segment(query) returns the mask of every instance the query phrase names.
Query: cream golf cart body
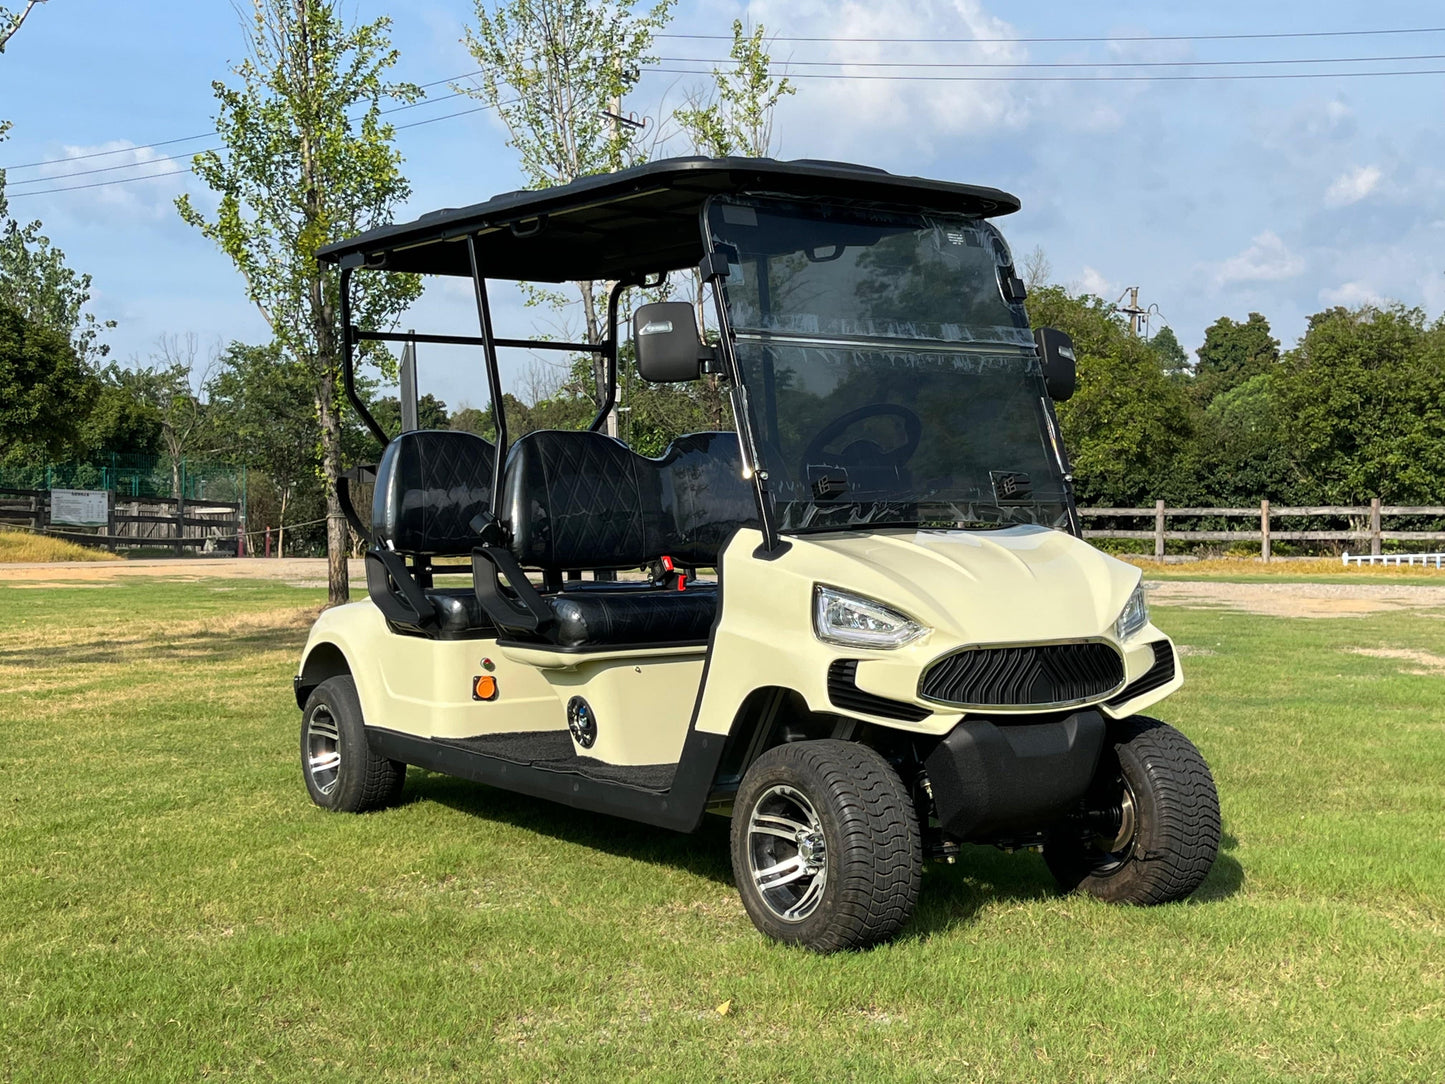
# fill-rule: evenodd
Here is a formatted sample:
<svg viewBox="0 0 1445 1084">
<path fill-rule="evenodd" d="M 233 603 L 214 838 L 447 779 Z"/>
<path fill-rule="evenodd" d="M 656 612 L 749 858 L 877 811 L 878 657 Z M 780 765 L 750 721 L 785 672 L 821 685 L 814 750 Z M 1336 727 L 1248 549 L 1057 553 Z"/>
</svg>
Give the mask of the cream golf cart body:
<svg viewBox="0 0 1445 1084">
<path fill-rule="evenodd" d="M 340 269 L 347 396 L 385 449 L 378 464 L 351 475 L 375 479 L 370 522 L 347 510 L 367 539 L 367 598 L 320 615 L 295 678 L 305 782 L 318 805 L 357 812 L 396 800 L 407 764 L 686 833 L 710 811 L 731 815 L 733 869 L 748 913 L 764 933 L 824 951 L 892 937 L 915 905 L 924 858 L 952 858 L 963 841 L 1040 848 L 1063 886 L 1140 904 L 1182 898 L 1201 883 L 1218 849 L 1218 806 L 1207 766 L 1178 731 L 1139 714 L 1182 684 L 1171 640 L 1148 621 L 1138 571 L 1083 542 L 1051 400 L 1073 392 L 1073 354 L 1065 335 L 1030 332 L 1008 248 L 990 219 L 1019 208 L 1006 192 L 833 163 L 686 157 L 440 212 L 330 246 L 320 259 Z M 389 440 L 354 388 L 354 350 L 361 341 L 472 343 L 484 362 L 497 441 L 459 432 L 409 431 Z M 518 345 L 598 355 L 608 376 L 590 429 L 508 434 L 496 351 Z M 727 394 L 736 430 L 679 435 L 660 457 L 644 457 L 604 431 L 628 340 L 644 380 L 716 379 Z M 481 327 L 477 336 L 376 333 L 350 325 L 354 272 L 469 276 Z M 599 345 L 499 338 L 492 327 L 487 280 L 609 281 L 607 339 Z M 619 335 L 619 306 L 626 291 L 695 268 L 715 311 L 716 344 L 700 343 L 691 302 L 643 303 Z M 437 585 L 445 573 L 466 573 L 461 586 Z"/>
</svg>

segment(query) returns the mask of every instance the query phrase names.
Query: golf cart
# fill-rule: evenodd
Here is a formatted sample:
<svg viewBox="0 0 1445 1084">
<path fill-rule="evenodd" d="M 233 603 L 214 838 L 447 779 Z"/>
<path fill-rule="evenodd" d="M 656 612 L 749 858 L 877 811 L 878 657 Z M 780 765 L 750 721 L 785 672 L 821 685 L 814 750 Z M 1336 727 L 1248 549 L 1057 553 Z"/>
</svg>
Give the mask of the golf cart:
<svg viewBox="0 0 1445 1084">
<path fill-rule="evenodd" d="M 735 880 L 749 916 L 765 935 L 825 952 L 887 940 L 909 921 L 926 859 L 953 860 L 963 842 L 1039 849 L 1063 888 L 1146 905 L 1185 898 L 1204 880 L 1218 850 L 1220 810 L 1202 757 L 1179 731 L 1140 714 L 1183 682 L 1171 641 L 1150 623 L 1138 571 L 1083 542 L 1052 402 L 1073 393 L 1075 360 L 1066 335 L 1028 330 L 1023 287 L 992 218 L 1018 210 L 1018 200 L 1001 191 L 828 162 L 679 158 L 431 214 L 326 247 L 319 258 L 339 269 L 347 397 L 385 451 L 352 478 L 375 478 L 369 521 L 343 502 L 366 541 L 367 599 L 323 612 L 310 634 L 295 682 L 304 782 L 317 805 L 344 812 L 378 809 L 398 800 L 407 764 L 680 832 L 695 831 L 707 811 L 730 816 Z M 365 341 L 474 344 L 483 358 L 496 437 L 412 429 L 390 439 L 355 390 L 355 351 Z M 607 377 L 589 429 L 508 434 L 497 350 L 515 347 L 600 356 Z M 678 435 L 661 456 L 645 457 L 605 431 L 624 361 L 646 382 L 717 381 L 728 397 L 734 429 Z M 413 273 L 470 278 L 481 331 L 475 336 L 382 333 L 353 327 L 349 309 L 356 274 Z M 596 344 L 498 338 L 492 325 L 488 280 L 609 282 L 605 340 Z M 623 294 L 695 269 L 715 313 L 716 342 L 701 341 L 692 301 L 643 302 L 618 335 Z"/>
</svg>

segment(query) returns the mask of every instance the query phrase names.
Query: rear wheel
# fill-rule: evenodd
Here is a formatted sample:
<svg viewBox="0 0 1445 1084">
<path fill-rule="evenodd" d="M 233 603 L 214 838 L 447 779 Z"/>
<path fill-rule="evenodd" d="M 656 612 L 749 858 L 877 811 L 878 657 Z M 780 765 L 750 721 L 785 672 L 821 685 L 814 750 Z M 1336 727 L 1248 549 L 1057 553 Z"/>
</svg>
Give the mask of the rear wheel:
<svg viewBox="0 0 1445 1084">
<path fill-rule="evenodd" d="M 852 743 L 826 740 L 792 743 L 771 749 L 756 760 L 744 777 L 734 804 L 731 834 L 733 870 L 746 911 L 760 931 L 773 938 L 823 952 L 863 947 L 893 937 L 908 920 L 916 903 L 921 883 L 921 844 L 913 800 L 889 764 L 870 748 Z"/>
<path fill-rule="evenodd" d="M 1135 716 L 1110 725 L 1111 746 L 1105 750 L 1092 785 L 1080 811 L 1052 832 L 1044 848 L 1045 861 L 1063 889 L 1082 891 L 1109 902 L 1151 905 L 1184 899 L 1202 884 L 1218 853 L 1221 826 L 1219 804 L 1212 776 L 1201 754 L 1181 732 L 1157 720 Z"/>
<path fill-rule="evenodd" d="M 304 780 L 313 802 L 326 809 L 343 812 L 363 812 L 391 806 L 399 799 L 404 782 L 406 765 L 375 754 L 368 744 L 360 705 L 352 676 L 342 675 L 325 680 L 313 690 L 306 703 L 301 725 L 301 757 Z"/>
</svg>

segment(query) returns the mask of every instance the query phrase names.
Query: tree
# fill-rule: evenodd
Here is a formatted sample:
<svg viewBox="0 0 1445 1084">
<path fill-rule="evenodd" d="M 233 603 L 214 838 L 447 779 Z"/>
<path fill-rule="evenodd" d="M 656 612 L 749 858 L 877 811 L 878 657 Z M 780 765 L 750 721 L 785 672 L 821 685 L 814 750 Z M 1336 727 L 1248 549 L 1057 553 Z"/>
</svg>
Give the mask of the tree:
<svg viewBox="0 0 1445 1084">
<path fill-rule="evenodd" d="M 713 68 L 713 87 L 693 89 L 686 105 L 673 113 L 673 120 L 690 142 L 694 153 L 720 157 L 732 155 L 767 158 L 773 154 L 773 121 L 776 105 L 785 96 L 795 94 L 795 88 L 786 77 L 774 79 L 771 73 L 771 58 L 766 48 L 765 28 L 760 24 L 747 34 L 741 20 L 733 21 L 732 68 Z M 690 274 L 699 329 L 706 335 L 707 324 L 701 280 L 695 270 Z M 711 392 L 717 393 L 717 377 L 707 378 Z"/>
<path fill-rule="evenodd" d="M 1445 330 L 1440 322 L 1427 329 L 1422 311 L 1395 305 L 1387 307 L 1335 308 L 1313 315 L 1299 344 L 1283 358 L 1273 382 L 1283 452 L 1312 502 L 1359 505 L 1377 496 L 1388 503 L 1438 504 L 1445 496 Z"/>
<path fill-rule="evenodd" d="M 1052 266 L 1042 245 L 1036 245 L 1025 258 L 1023 265 L 1023 277 L 1027 293 L 1031 294 L 1036 290 L 1048 286 L 1052 275 Z"/>
<path fill-rule="evenodd" d="M 161 420 L 159 412 L 148 393 L 147 383 L 150 375 L 147 371 L 125 368 L 113 363 L 96 373 L 98 389 L 95 402 L 82 424 L 82 441 L 87 454 L 92 457 L 104 453 L 135 455 L 155 455 L 161 447 Z"/>
<path fill-rule="evenodd" d="M 5 193 L 5 172 L 0 169 L 0 295 L 29 320 L 68 336 L 83 363 L 93 363 L 108 352 L 108 347 L 96 341 L 102 329 L 115 327 L 114 321 L 101 321 L 83 309 L 90 299 L 91 276 L 77 274 L 66 266 L 63 252 L 53 246 L 48 237 L 42 235 L 39 220 L 23 225 L 11 218 Z M 0 54 L 40 0 L 30 0 L 17 13 L 0 6 Z M 0 141 L 10 129 L 10 121 L 0 121 Z"/>
<path fill-rule="evenodd" d="M 1268 321 L 1260 313 L 1250 313 L 1245 323 L 1238 323 L 1227 317 L 1222 317 L 1207 329 L 1204 341 L 1199 349 L 1193 389 L 1197 401 L 1205 406 L 1217 395 L 1271 369 L 1279 361 L 1279 342 L 1272 337 Z"/>
<path fill-rule="evenodd" d="M 1164 326 L 1149 340 L 1149 344 L 1157 358 L 1163 372 L 1172 378 L 1186 377 L 1189 373 L 1189 365 L 1188 356 L 1171 328 Z"/>
<path fill-rule="evenodd" d="M 9 458 L 16 455 L 53 456 L 70 449 L 79 442 L 82 422 L 97 392 L 95 379 L 63 334 L 28 319 L 16 306 L 0 302 L 0 453 Z"/>
<path fill-rule="evenodd" d="M 438 399 L 432 393 L 425 393 L 418 398 L 418 427 L 424 430 L 451 428 L 451 420 L 446 403 Z M 399 398 L 391 396 L 377 400 L 371 404 L 371 411 L 375 419 L 389 435 L 394 436 L 401 432 L 401 406 Z"/>
<path fill-rule="evenodd" d="M 530 188 L 567 184 L 583 176 L 620 169 L 642 158 L 634 127 L 607 117 L 620 109 L 622 98 L 638 83 L 642 66 L 655 60 L 649 54 L 655 33 L 666 24 L 675 0 L 657 0 L 645 14 L 635 14 L 636 0 L 510 0 L 489 13 L 487 0 L 475 0 L 476 27 L 467 29 L 463 40 L 480 69 L 480 86 L 454 88 L 487 103 L 502 120 Z M 605 295 L 592 280 L 577 282 L 588 343 L 600 343 L 607 337 Z M 600 406 L 605 394 L 605 362 L 599 355 L 593 359 L 595 402 Z M 529 294 L 529 303 L 565 304 L 563 296 L 533 289 Z"/>
<path fill-rule="evenodd" d="M 19 12 L 11 12 L 8 8 L 0 7 L 0 53 L 3 53 L 6 45 L 14 34 L 18 31 L 33 8 L 46 0 L 29 0 Z"/>
<path fill-rule="evenodd" d="M 185 456 L 193 451 L 204 420 L 204 409 L 192 383 L 199 375 L 195 371 L 198 343 L 194 333 L 183 337 L 171 336 L 159 339 L 151 368 L 142 371 L 138 387 L 153 407 L 160 426 L 160 444 L 170 464 L 172 476 L 172 495 L 178 498 L 184 496 L 182 473 Z"/>
<path fill-rule="evenodd" d="M 1065 331 L 1073 338 L 1078 362 L 1078 388 L 1072 399 L 1059 405 L 1058 412 L 1066 443 L 1070 449 L 1080 504 L 1126 505 L 1160 494 L 1173 476 L 1192 436 L 1193 424 L 1184 389 L 1165 378 L 1152 349 L 1131 333 L 1109 304 L 1089 295 L 1074 296 L 1058 286 L 1037 289 L 1030 300 L 1030 316 L 1036 326 L 1052 326 Z"/>
<path fill-rule="evenodd" d="M 767 158 L 773 151 L 773 119 L 775 108 L 782 97 L 796 93 L 788 77 L 774 78 L 771 73 L 771 59 L 766 47 L 765 31 L 761 23 L 748 34 L 741 20 L 733 20 L 732 68 L 713 68 L 714 85 L 712 89 L 693 91 L 687 105 L 674 113 L 674 118 L 699 153 L 720 157 L 734 155 Z"/>
<path fill-rule="evenodd" d="M 386 17 L 358 27 L 344 24 L 337 0 L 253 0 L 252 56 L 236 68 L 240 87 L 212 84 L 218 103 L 217 130 L 227 152 L 197 154 L 192 171 L 220 197 L 218 213 L 208 219 L 184 195 L 176 202 L 183 219 L 217 243 L 241 272 L 248 296 L 267 321 L 283 354 L 310 373 L 326 501 L 329 603 L 348 599 L 349 530 L 336 493 L 343 450 L 340 392 L 341 356 L 337 282 L 319 269 L 314 256 L 320 247 L 387 221 L 410 192 L 392 143 L 394 129 L 381 118 L 381 99 L 418 100 L 422 92 L 411 84 L 386 82 L 399 54 L 390 46 Z M 353 283 L 353 320 L 363 331 L 388 327 L 422 291 L 419 278 L 358 272 Z"/>
<path fill-rule="evenodd" d="M 284 552 L 287 513 L 297 493 L 316 477 L 318 460 L 312 375 L 307 368 L 288 358 L 277 344 L 260 347 L 234 342 L 219 356 L 216 372 L 207 384 L 212 445 L 229 462 L 263 472 L 275 498 L 278 535 L 278 556 Z"/>
</svg>

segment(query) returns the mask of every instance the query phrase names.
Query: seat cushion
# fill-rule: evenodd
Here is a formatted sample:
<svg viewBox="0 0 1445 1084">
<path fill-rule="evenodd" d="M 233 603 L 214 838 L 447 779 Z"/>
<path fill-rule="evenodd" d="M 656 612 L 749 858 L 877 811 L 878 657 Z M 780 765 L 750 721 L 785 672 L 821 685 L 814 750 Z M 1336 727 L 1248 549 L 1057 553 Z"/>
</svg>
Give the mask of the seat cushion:
<svg viewBox="0 0 1445 1084">
<path fill-rule="evenodd" d="M 558 621 L 552 638 L 565 647 L 687 644 L 706 642 L 716 614 L 718 594 L 714 585 L 695 585 L 683 591 L 649 586 L 611 585 L 594 587 L 590 584 L 581 589 L 570 588 L 559 594 L 544 596 Z"/>
<path fill-rule="evenodd" d="M 438 638 L 445 639 L 467 638 L 496 634 L 496 628 L 484 611 L 474 591 L 469 588 L 427 589 L 424 593 L 436 608 Z"/>
</svg>

